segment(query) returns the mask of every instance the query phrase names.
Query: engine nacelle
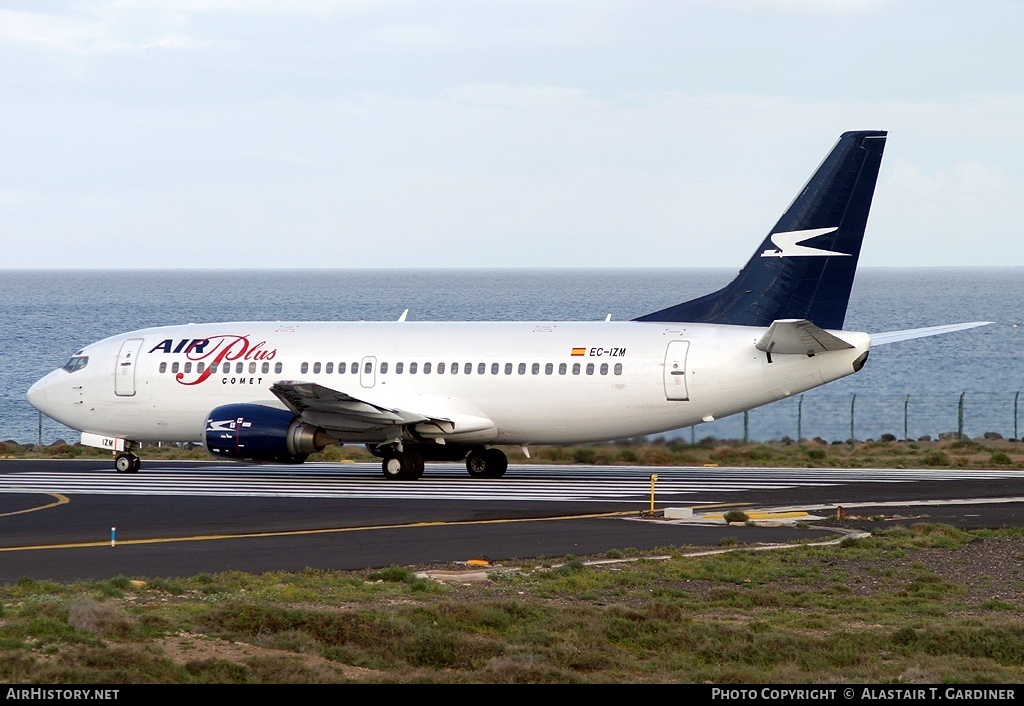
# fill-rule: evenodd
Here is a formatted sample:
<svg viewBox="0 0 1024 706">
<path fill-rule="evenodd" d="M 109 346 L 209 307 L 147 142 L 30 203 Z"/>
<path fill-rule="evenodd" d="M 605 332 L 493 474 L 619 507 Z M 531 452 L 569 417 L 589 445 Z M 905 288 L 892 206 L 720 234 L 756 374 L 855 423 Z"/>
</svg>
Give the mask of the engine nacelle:
<svg viewBox="0 0 1024 706">
<path fill-rule="evenodd" d="M 215 408 L 207 417 L 204 444 L 211 453 L 232 459 L 265 462 L 301 463 L 312 453 L 319 451 L 336 440 L 320 428 L 307 424 L 290 411 L 254 404 L 231 404 Z"/>
</svg>

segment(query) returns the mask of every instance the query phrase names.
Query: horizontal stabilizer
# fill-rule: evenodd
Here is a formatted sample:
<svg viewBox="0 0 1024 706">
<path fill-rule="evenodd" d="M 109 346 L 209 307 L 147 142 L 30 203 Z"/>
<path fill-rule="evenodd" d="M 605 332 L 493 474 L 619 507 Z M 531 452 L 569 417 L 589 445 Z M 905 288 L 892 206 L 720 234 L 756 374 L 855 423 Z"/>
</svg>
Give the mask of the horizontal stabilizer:
<svg viewBox="0 0 1024 706">
<path fill-rule="evenodd" d="M 794 354 L 811 355 L 832 350 L 850 349 L 854 346 L 819 327 L 807 319 L 786 319 L 774 321 L 756 344 L 757 349 L 773 354 Z"/>
<path fill-rule="evenodd" d="M 973 322 L 935 326 L 871 334 L 871 341 L 872 347 L 878 346 L 900 341 L 948 333 L 988 325 L 995 322 L 981 321 L 983 322 Z"/>
</svg>

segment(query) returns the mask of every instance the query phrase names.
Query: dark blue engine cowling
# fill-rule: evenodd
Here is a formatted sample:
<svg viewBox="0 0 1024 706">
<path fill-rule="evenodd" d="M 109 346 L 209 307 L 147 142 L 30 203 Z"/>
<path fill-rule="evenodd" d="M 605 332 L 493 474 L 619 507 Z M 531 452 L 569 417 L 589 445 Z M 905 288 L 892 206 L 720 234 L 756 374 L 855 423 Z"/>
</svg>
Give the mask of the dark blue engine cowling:
<svg viewBox="0 0 1024 706">
<path fill-rule="evenodd" d="M 304 422 L 291 411 L 255 404 L 231 404 L 216 408 L 208 415 L 204 439 L 205 447 L 213 454 L 233 459 L 267 462 L 302 463 L 310 453 L 321 450 L 335 440 L 321 430 Z"/>
</svg>

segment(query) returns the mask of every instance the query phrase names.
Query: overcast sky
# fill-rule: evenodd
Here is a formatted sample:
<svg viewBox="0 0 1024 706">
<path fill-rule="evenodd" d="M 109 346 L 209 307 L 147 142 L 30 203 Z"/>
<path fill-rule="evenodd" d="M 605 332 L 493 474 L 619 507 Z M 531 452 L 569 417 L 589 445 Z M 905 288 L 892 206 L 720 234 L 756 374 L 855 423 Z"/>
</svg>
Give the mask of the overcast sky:
<svg viewBox="0 0 1024 706">
<path fill-rule="evenodd" d="M 0 268 L 531 267 L 738 267 L 746 260 L 844 130 L 885 128 L 890 133 L 861 261 L 866 266 L 1024 265 L 1024 8 L 1019 0 L 475 0 L 113 0 L 106 2 L 0 1 L 0 230 L 4 247 Z"/>
</svg>

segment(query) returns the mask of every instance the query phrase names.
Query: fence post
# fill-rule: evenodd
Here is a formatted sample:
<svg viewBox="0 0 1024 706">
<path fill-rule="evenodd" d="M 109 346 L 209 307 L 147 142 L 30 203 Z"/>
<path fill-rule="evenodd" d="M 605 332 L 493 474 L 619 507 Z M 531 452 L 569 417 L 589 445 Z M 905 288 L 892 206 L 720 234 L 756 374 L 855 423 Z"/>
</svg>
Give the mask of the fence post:
<svg viewBox="0 0 1024 706">
<path fill-rule="evenodd" d="M 1018 405 L 1019 391 L 1016 391 L 1014 399 L 1014 440 L 1019 440 L 1018 431 Z"/>
<path fill-rule="evenodd" d="M 958 407 L 958 434 L 957 438 L 961 441 L 963 440 L 963 404 L 964 400 L 965 392 L 962 392 L 959 398 Z"/>
<path fill-rule="evenodd" d="M 856 394 L 853 394 L 851 400 L 850 427 L 850 438 L 849 442 L 851 447 L 855 446 L 854 445 L 855 434 L 854 432 L 855 426 L 854 422 L 855 418 L 855 406 Z"/>
<path fill-rule="evenodd" d="M 803 394 L 801 394 L 798 403 L 798 410 L 797 441 L 798 445 L 802 444 L 802 410 Z"/>
<path fill-rule="evenodd" d="M 908 428 L 908 413 L 909 399 L 910 395 L 908 393 L 905 398 L 904 405 L 904 441 L 909 441 Z"/>
<path fill-rule="evenodd" d="M 743 414 L 743 440 L 745 444 L 749 442 L 749 410 L 745 410 Z"/>
</svg>

